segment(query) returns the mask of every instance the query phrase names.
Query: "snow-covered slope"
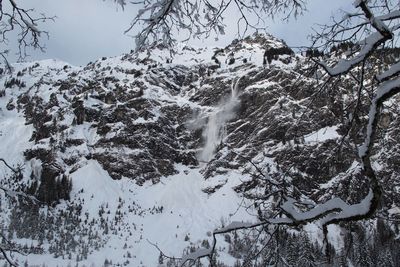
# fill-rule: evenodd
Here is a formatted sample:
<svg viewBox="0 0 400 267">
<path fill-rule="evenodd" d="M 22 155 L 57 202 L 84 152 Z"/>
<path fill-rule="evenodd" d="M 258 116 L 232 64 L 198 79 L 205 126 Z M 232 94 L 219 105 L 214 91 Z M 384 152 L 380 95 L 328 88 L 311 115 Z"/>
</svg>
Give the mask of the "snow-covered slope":
<svg viewBox="0 0 400 267">
<path fill-rule="evenodd" d="M 314 94 L 319 81 L 307 74 L 307 59 L 293 53 L 283 42 L 268 35 L 254 35 L 239 41 L 235 40 L 226 48 L 196 48 L 181 46 L 173 53 L 162 47 L 112 58 L 103 58 L 84 67 L 77 67 L 55 60 L 15 64 L 13 73 L 0 75 L 4 89 L 0 91 L 0 157 L 14 167 L 23 166 L 23 178 L 16 179 L 5 165 L 0 165 L 1 185 L 35 195 L 44 204 L 39 206 L 3 197 L 1 204 L 1 222 L 7 237 L 28 254 L 12 254 L 22 264 L 56 266 L 156 266 L 162 262 L 172 264 L 171 260 L 161 257 L 159 249 L 166 255 L 176 257 L 189 250 L 210 244 L 210 231 L 234 221 L 255 221 L 262 214 L 257 210 L 262 194 L 268 193 L 268 184 L 256 172 L 252 162 L 274 179 L 290 184 L 289 190 L 298 197 L 312 195 L 308 201 L 323 201 L 335 194 L 350 202 L 356 202 L 365 190 L 359 178 L 359 165 L 352 141 L 346 142 L 337 155 L 335 150 L 346 132 L 346 125 L 352 115 L 342 110 L 354 108 L 356 91 L 346 77 L 338 84 L 329 84 L 326 91 Z M 381 144 L 374 163 L 391 182 L 399 176 L 394 166 L 391 173 L 384 173 L 399 157 L 392 151 L 398 145 Z M 219 259 L 232 267 L 241 255 L 227 237 L 222 237 L 218 244 Z M 386 142 L 394 142 L 398 120 L 396 116 L 386 120 Z M 320 232 L 317 227 L 308 226 L 311 238 L 318 239 Z M 333 235 L 334 244 L 340 249 L 344 240 Z M 392 212 L 396 209 L 400 200 L 393 194 Z M 350 132 L 351 140 L 361 139 L 358 132 Z M 398 190 L 398 185 L 392 182 L 391 192 Z M 360 129 L 366 118 L 360 118 Z"/>
</svg>

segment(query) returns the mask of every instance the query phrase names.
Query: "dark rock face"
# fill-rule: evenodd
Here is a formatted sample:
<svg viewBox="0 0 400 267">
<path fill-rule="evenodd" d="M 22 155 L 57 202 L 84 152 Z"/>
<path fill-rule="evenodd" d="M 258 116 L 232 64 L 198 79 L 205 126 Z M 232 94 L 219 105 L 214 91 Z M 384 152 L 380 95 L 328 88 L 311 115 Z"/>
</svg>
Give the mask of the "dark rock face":
<svg viewBox="0 0 400 267">
<path fill-rule="evenodd" d="M 114 179 L 119 179 L 123 176 L 135 179 L 139 185 L 148 180 L 156 183 L 161 176 L 167 176 L 175 173 L 174 164 L 197 165 L 195 152 L 188 151 L 186 144 L 180 141 L 190 139 L 191 133 L 185 129 L 184 123 L 191 114 L 192 110 L 188 107 L 162 101 L 148 97 L 143 97 L 145 90 L 151 91 L 148 86 L 158 86 L 157 90 L 166 90 L 162 93 L 174 95 L 178 94 L 180 89 L 176 83 L 182 83 L 182 77 L 171 74 L 172 70 L 161 68 L 157 70 L 171 80 L 155 77 L 153 73 L 141 79 L 133 79 L 133 83 L 119 85 L 118 79 L 104 78 L 100 75 L 80 86 L 77 77 L 71 75 L 65 80 L 57 83 L 61 86 L 56 86 L 48 102 L 38 95 L 25 94 L 20 97 L 18 103 L 24 111 L 27 122 L 32 124 L 35 129 L 31 140 L 37 143 L 44 142 L 49 145 L 52 155 L 62 153 L 61 159 L 68 166 L 75 165 L 79 157 L 92 158 L 98 160 Z M 75 137 L 71 131 L 73 127 L 88 127 L 96 136 L 96 142 L 89 144 L 87 139 L 83 136 Z M 31 150 L 26 153 L 28 159 L 36 158 L 43 159 L 35 150 Z M 54 144 L 49 139 L 56 139 L 61 136 Z M 109 90 L 103 86 L 108 86 L 116 88 Z M 137 77 L 136 72 L 132 72 L 132 76 Z M 75 150 L 71 158 L 70 150 Z M 47 158 L 44 162 L 51 162 Z"/>
<path fill-rule="evenodd" d="M 291 68 L 273 67 L 251 71 L 239 82 L 240 104 L 235 117 L 225 125 L 226 134 L 211 162 L 203 170 L 204 176 L 209 179 L 215 176 L 222 175 L 232 169 L 238 169 L 246 173 L 257 173 L 250 162 L 254 163 L 268 175 L 292 186 L 293 196 L 298 197 L 303 193 L 312 197 L 312 201 L 321 202 L 334 196 L 338 196 L 350 203 L 356 203 L 368 193 L 368 182 L 359 172 L 360 164 L 356 148 L 363 142 L 363 134 L 368 112 L 367 106 L 360 106 L 358 115 L 353 121 L 352 117 L 357 97 L 357 87 L 346 77 L 334 80 L 326 86 L 325 90 L 318 91 L 317 81 L 313 75 L 303 75 L 308 63 L 297 59 L 297 63 Z M 398 201 L 398 193 L 399 187 L 394 180 L 398 173 L 393 164 L 398 161 L 398 145 L 384 140 L 398 140 L 397 125 L 399 108 L 390 111 L 384 111 L 380 122 L 382 133 L 376 144 L 376 155 L 373 159 L 377 167 L 376 171 L 383 181 L 391 181 L 391 185 L 396 185 L 394 190 L 384 182 L 385 202 Z M 236 189 L 251 197 L 253 192 L 264 190 L 268 191 L 267 186 L 260 175 L 254 175 L 259 177 L 244 183 Z M 228 82 L 220 83 L 219 90 L 224 91 Z M 209 192 L 214 191 L 208 187 Z"/>
<path fill-rule="evenodd" d="M 80 69 L 68 68 L 55 69 L 55 78 L 41 73 L 38 65 L 27 67 L 18 78 L 9 79 L 8 87 L 26 89 L 6 107 L 16 108 L 25 114 L 26 124 L 32 124 L 34 129 L 31 139 L 35 146 L 25 152 L 27 160 L 38 159 L 46 166 L 59 166 L 57 171 L 45 168 L 37 191 L 43 191 L 49 184 L 50 177 L 61 180 L 64 173 L 70 173 L 80 168 L 82 162 L 88 159 L 96 159 L 114 179 L 130 178 L 140 185 L 147 181 L 157 183 L 161 177 L 176 173 L 175 164 L 198 166 L 197 155 L 205 145 L 204 129 L 209 121 L 209 115 L 229 100 L 235 86 L 239 102 L 232 112 L 233 116 L 220 128 L 221 142 L 214 147 L 214 157 L 202 169 L 206 179 L 225 174 L 230 170 L 237 169 L 245 171 L 250 167 L 249 160 L 256 162 L 270 175 L 286 179 L 302 192 L 315 192 L 315 198 L 329 198 L 332 189 L 319 189 L 327 183 L 334 184 L 340 195 L 354 202 L 359 196 L 347 195 L 347 189 L 357 183 L 361 186 L 359 174 L 351 169 L 358 165 L 356 148 L 362 140 L 362 132 L 365 122 L 366 108 L 361 106 L 360 111 L 353 123 L 353 127 L 349 127 L 357 93 L 352 80 L 346 77 L 328 83 L 324 90 L 318 91 L 317 73 L 309 73 L 306 59 L 296 55 L 282 42 L 271 36 L 254 35 L 223 48 L 210 51 L 187 48 L 182 49 L 183 61 L 177 63 L 175 59 L 163 58 L 161 50 L 137 55 L 128 54 L 119 58 L 99 60 Z M 382 119 L 381 125 L 383 137 L 377 147 L 376 162 L 386 166 L 378 171 L 385 181 L 395 184 L 397 179 L 398 151 L 397 114 L 388 112 Z M 36 81 L 27 88 L 25 78 L 37 72 Z M 252 189 L 263 186 L 262 182 L 254 182 L 242 187 Z M 366 188 L 357 191 L 361 197 Z M 209 53 L 209 58 L 200 57 L 204 53 Z M 218 190 L 210 188 L 208 192 Z"/>
</svg>

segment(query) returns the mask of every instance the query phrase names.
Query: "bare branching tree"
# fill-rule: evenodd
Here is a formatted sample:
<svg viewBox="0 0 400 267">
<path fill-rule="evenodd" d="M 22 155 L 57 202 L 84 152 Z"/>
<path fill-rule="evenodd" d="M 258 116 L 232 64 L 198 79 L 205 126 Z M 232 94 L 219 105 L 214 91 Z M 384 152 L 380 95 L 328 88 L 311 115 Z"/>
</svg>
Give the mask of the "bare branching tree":
<svg viewBox="0 0 400 267">
<path fill-rule="evenodd" d="M 42 24 L 48 21 L 54 21 L 55 17 L 49 17 L 44 14 L 37 14 L 34 9 L 22 7 L 22 3 L 18 3 L 14 0 L 5 0 L 0 2 L 0 43 L 2 47 L 0 51 L 0 56 L 3 60 L 8 70 L 11 70 L 11 66 L 8 61 L 7 56 L 10 50 L 7 47 L 13 42 L 12 38 L 17 35 L 18 50 L 17 51 L 19 60 L 25 59 L 28 54 L 28 49 L 32 48 L 44 51 L 44 45 L 42 41 L 43 37 L 48 38 L 48 32 L 41 29 L 41 24 Z"/>
<path fill-rule="evenodd" d="M 217 36 L 224 34 L 226 26 L 224 20 L 225 16 L 227 12 L 238 12 L 239 16 L 237 23 L 238 29 L 238 35 L 243 36 L 249 28 L 256 29 L 260 28 L 263 24 L 265 16 L 272 17 L 279 13 L 284 14 L 287 19 L 290 16 L 297 16 L 305 10 L 305 4 L 306 0 L 254 0 L 250 1 L 232 0 L 213 1 L 205 0 L 157 0 L 155 1 L 143 0 L 144 1 L 132 2 L 140 7 L 138 13 L 125 33 L 132 31 L 137 26 L 142 28 L 136 36 L 136 45 L 138 49 L 149 46 L 155 42 L 159 44 L 160 42 L 170 47 L 176 42 L 175 36 L 179 35 L 181 40 L 192 38 L 200 38 L 208 37 L 213 33 Z M 121 3 L 123 7 L 124 2 Z"/>
</svg>

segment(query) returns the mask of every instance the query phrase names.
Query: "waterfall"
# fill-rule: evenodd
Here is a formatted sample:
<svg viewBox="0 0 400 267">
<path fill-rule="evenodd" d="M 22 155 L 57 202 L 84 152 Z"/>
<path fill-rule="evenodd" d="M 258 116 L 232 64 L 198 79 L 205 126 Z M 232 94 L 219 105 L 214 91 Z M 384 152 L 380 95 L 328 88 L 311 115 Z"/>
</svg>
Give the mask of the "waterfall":
<svg viewBox="0 0 400 267">
<path fill-rule="evenodd" d="M 216 148 L 221 142 L 224 136 L 225 136 L 224 127 L 227 122 L 235 117 L 235 112 L 237 107 L 240 102 L 238 96 L 239 83 L 242 77 L 232 81 L 231 89 L 231 93 L 230 98 L 226 100 L 221 102 L 219 106 L 209 115 L 208 120 L 206 127 L 203 131 L 203 137 L 205 141 L 205 145 L 199 155 L 199 160 L 205 162 L 209 162 L 212 158 L 214 154 Z"/>
</svg>

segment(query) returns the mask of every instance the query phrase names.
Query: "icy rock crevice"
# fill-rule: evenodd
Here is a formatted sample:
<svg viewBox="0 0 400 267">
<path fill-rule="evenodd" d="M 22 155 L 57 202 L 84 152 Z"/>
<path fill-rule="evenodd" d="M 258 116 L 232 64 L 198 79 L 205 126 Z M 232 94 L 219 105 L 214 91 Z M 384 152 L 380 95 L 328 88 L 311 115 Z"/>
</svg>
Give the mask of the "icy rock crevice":
<svg viewBox="0 0 400 267">
<path fill-rule="evenodd" d="M 236 114 L 236 111 L 240 103 L 239 96 L 239 85 L 243 76 L 232 81 L 231 92 L 230 97 L 226 100 L 221 102 L 219 106 L 209 115 L 207 124 L 203 131 L 203 137 L 205 141 L 205 144 L 201 152 L 199 153 L 198 158 L 200 162 L 209 162 L 212 158 L 214 154 L 216 148 L 221 142 L 225 134 L 224 127 L 226 123 L 234 118 Z"/>
</svg>

